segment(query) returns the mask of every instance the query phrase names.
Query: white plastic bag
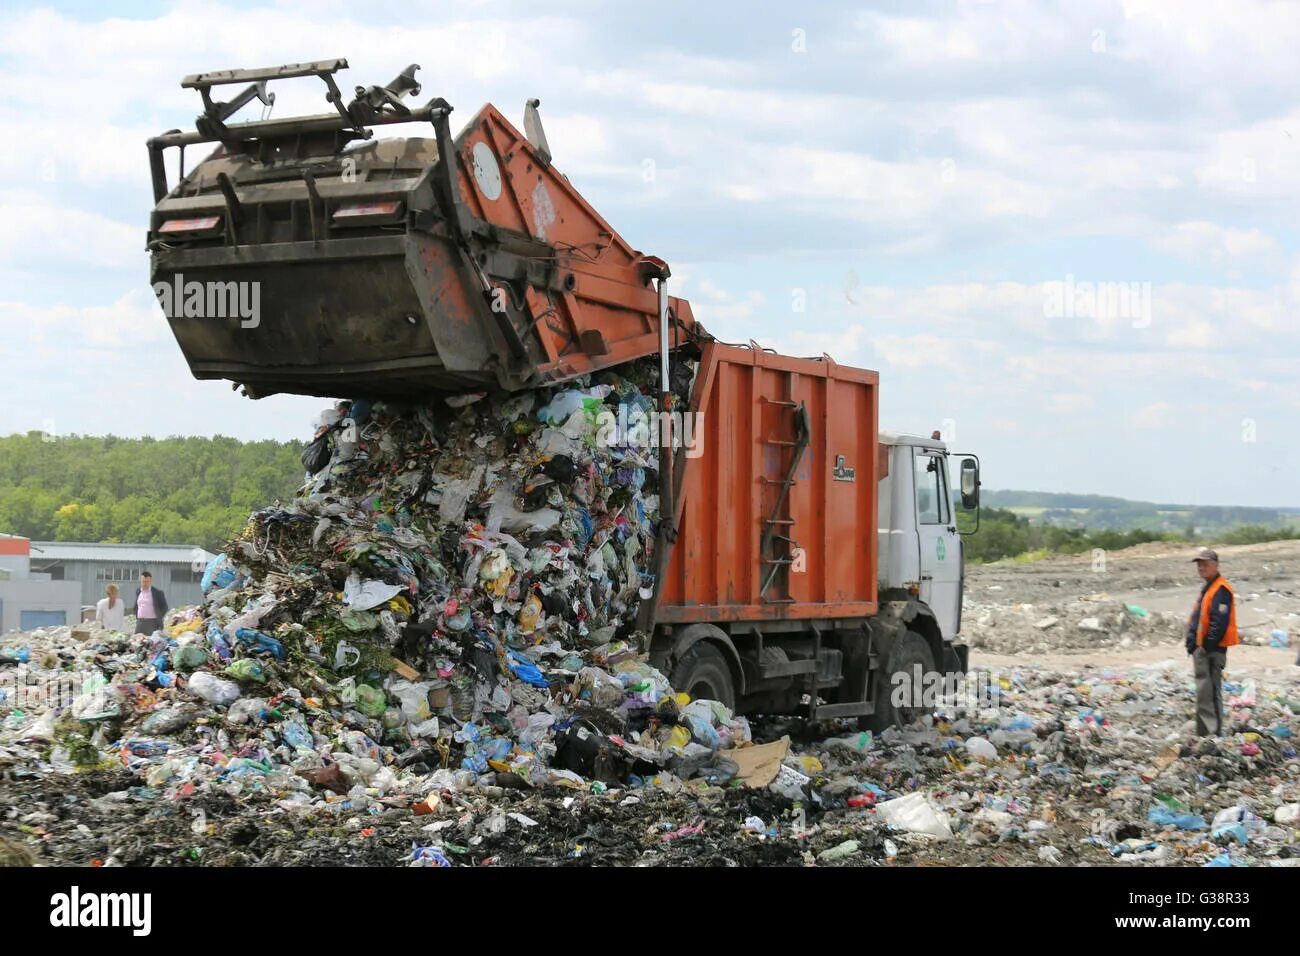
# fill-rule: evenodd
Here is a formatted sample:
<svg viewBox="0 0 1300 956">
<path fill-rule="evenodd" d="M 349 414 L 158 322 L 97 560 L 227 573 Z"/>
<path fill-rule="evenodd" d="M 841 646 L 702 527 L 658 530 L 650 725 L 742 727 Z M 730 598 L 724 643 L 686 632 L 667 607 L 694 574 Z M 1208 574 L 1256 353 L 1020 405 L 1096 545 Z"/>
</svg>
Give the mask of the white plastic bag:
<svg viewBox="0 0 1300 956">
<path fill-rule="evenodd" d="M 368 610 L 386 602 L 406 589 L 404 586 L 387 584 L 381 581 L 373 580 L 362 581 L 359 576 L 354 573 L 348 577 L 344 587 L 344 604 L 354 610 Z"/>
<path fill-rule="evenodd" d="M 233 682 L 225 680 L 207 672 L 200 671 L 192 674 L 187 683 L 187 688 L 190 692 L 211 704 L 217 706 L 226 706 L 235 702 L 242 695 L 239 686 Z"/>
<path fill-rule="evenodd" d="M 934 808 L 922 793 L 913 793 L 878 805 L 876 812 L 883 822 L 898 829 L 909 832 L 926 834 L 944 839 L 951 839 L 953 835 L 946 817 Z"/>
</svg>

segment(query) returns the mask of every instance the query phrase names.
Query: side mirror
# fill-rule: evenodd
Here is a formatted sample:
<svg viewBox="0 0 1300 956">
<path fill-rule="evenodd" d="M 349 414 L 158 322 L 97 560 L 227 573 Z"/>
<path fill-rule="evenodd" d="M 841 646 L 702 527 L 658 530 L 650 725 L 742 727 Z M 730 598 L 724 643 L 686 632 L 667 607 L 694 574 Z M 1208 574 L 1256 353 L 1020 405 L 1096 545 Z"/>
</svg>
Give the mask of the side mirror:
<svg viewBox="0 0 1300 956">
<path fill-rule="evenodd" d="M 979 505 L 979 469 L 977 461 L 972 458 L 964 458 L 961 463 L 960 472 L 960 486 L 962 507 L 966 510 L 975 510 Z"/>
</svg>

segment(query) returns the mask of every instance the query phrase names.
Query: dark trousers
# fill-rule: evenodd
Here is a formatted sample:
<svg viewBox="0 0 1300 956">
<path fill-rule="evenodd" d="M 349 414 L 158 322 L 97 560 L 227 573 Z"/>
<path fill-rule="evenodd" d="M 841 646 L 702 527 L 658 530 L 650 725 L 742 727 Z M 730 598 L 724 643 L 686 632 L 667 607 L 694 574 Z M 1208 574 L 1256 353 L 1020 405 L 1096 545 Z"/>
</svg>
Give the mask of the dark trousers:
<svg viewBox="0 0 1300 956">
<path fill-rule="evenodd" d="M 1222 698 L 1222 674 L 1226 661 L 1226 650 L 1207 652 L 1198 646 L 1192 654 L 1196 687 L 1196 733 L 1200 736 L 1219 736 L 1223 729 Z"/>
<path fill-rule="evenodd" d="M 134 633 L 150 635 L 157 631 L 162 629 L 162 618 L 137 618 Z"/>
</svg>

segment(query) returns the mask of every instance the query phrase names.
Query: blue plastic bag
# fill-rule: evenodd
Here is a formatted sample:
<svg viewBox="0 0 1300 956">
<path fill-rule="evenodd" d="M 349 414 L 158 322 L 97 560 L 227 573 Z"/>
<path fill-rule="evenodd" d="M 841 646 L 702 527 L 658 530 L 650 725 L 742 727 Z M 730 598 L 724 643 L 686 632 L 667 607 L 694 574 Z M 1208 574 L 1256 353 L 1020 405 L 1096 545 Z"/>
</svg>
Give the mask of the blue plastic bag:
<svg viewBox="0 0 1300 956">
<path fill-rule="evenodd" d="M 1249 842 L 1249 836 L 1245 827 L 1239 823 L 1227 826 L 1221 826 L 1213 831 L 1213 838 L 1230 837 L 1244 845 Z"/>
<path fill-rule="evenodd" d="M 1174 826 L 1182 830 L 1198 830 L 1207 829 L 1209 825 L 1201 816 L 1185 813 L 1177 813 L 1165 807 L 1152 807 L 1148 814 L 1148 818 L 1151 823 L 1162 826 Z"/>
<path fill-rule="evenodd" d="M 510 669 L 516 678 L 534 686 L 543 687 L 549 686 L 548 682 L 537 665 L 529 658 L 511 649 L 507 651 Z"/>
<path fill-rule="evenodd" d="M 229 662 L 233 656 L 233 652 L 220 627 L 215 621 L 208 621 L 207 634 L 209 644 L 223 662 Z"/>
<path fill-rule="evenodd" d="M 410 859 L 410 866 L 423 867 L 451 867 L 452 863 L 439 847 L 418 847 L 413 844 Z"/>
<path fill-rule="evenodd" d="M 721 737 L 708 721 L 693 714 L 686 714 L 685 719 L 691 730 L 693 738 L 699 743 L 710 748 L 717 748 L 721 743 Z"/>
<path fill-rule="evenodd" d="M 286 655 L 283 645 L 277 640 L 259 631 L 250 628 L 240 627 L 235 632 L 235 636 L 241 643 L 252 646 L 258 650 L 268 651 L 278 660 L 284 660 Z"/>
<path fill-rule="evenodd" d="M 284 722 L 281 728 L 281 735 L 286 743 L 297 749 L 313 749 L 314 741 L 311 733 L 302 721 L 297 719 Z"/>
<path fill-rule="evenodd" d="M 208 563 L 200 582 L 201 590 L 205 595 L 211 590 L 225 588 L 234 582 L 237 576 L 236 572 L 230 565 L 224 553 L 215 555 Z"/>
</svg>

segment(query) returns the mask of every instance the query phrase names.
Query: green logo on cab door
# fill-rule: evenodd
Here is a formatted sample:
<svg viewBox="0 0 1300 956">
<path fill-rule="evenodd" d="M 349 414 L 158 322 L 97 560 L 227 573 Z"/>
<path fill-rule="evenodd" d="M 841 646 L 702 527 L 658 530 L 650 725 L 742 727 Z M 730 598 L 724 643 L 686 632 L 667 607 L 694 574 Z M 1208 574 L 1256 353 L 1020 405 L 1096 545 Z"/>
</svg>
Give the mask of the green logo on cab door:
<svg viewBox="0 0 1300 956">
<path fill-rule="evenodd" d="M 936 545 L 937 559 L 940 561 L 946 561 L 946 547 L 945 540 L 941 537 L 936 538 Z"/>
</svg>

